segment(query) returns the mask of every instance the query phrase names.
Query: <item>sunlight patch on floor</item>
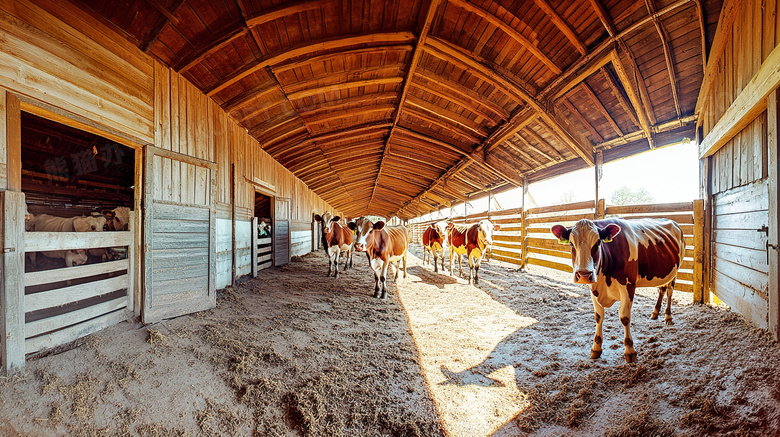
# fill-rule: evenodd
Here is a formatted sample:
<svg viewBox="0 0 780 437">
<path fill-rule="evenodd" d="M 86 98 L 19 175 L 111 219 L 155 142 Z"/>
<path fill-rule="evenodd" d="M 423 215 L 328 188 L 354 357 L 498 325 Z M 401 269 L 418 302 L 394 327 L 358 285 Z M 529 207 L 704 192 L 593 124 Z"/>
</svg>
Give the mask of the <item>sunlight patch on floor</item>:
<svg viewBox="0 0 780 437">
<path fill-rule="evenodd" d="M 506 337 L 517 330 L 533 325 L 538 320 L 519 315 L 493 299 L 482 290 L 470 286 L 463 280 L 435 283 L 439 278 L 433 275 L 426 283 L 413 276 L 406 282 L 399 282 L 398 293 L 408 317 L 411 331 L 420 355 L 420 362 L 446 431 L 451 436 L 489 436 L 519 413 L 527 404 L 525 396 L 517 389 L 514 366 L 517 362 L 510 352 L 493 351 Z M 420 259 L 410 254 L 410 261 L 418 265 Z"/>
</svg>

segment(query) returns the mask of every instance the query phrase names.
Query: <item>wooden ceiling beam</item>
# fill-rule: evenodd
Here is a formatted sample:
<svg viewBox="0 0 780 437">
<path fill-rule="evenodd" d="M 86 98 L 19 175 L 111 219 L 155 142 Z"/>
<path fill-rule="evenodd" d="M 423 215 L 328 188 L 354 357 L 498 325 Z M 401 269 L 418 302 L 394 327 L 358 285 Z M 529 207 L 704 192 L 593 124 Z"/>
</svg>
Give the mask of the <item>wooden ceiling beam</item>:
<svg viewBox="0 0 780 437">
<path fill-rule="evenodd" d="M 596 142 L 600 143 L 604 141 L 603 137 L 599 133 L 595 128 L 579 111 L 566 97 L 559 99 L 564 105 L 572 114 L 591 134 Z"/>
<path fill-rule="evenodd" d="M 669 78 L 674 103 L 678 118 L 681 117 L 681 107 L 678 94 L 678 82 L 676 76 L 674 54 L 672 53 L 668 34 L 659 18 L 654 18 L 653 22 L 660 37 L 666 64 L 666 68 Z M 655 16 L 656 12 L 653 0 L 645 0 L 645 2 L 648 12 L 651 16 Z"/>
<path fill-rule="evenodd" d="M 710 48 L 707 64 L 702 82 L 696 102 L 695 114 L 700 114 L 707 97 L 710 93 L 714 83 L 712 79 L 718 72 L 716 69 L 721 56 L 723 56 L 726 45 L 732 38 L 732 28 L 741 4 L 742 0 L 725 0 L 723 3 L 717 26 L 712 44 Z"/>
<path fill-rule="evenodd" d="M 388 85 L 396 85 L 402 82 L 404 78 L 398 77 L 386 77 L 382 78 L 370 79 L 352 81 L 348 81 L 311 88 L 289 93 L 287 95 L 288 100 L 292 101 L 321 94 L 361 87 Z"/>
<path fill-rule="evenodd" d="M 635 110 L 643 110 L 648 122 L 651 126 L 657 124 L 657 120 L 654 111 L 653 105 L 643 77 L 634 57 L 630 49 L 624 41 L 619 41 L 618 46 L 628 61 L 628 66 L 636 82 L 642 106 Z M 616 51 L 611 55 L 614 57 L 618 57 L 618 52 Z"/>
<path fill-rule="evenodd" d="M 386 100 L 395 100 L 398 94 L 391 92 L 385 92 L 383 93 L 371 93 L 324 102 L 312 107 L 304 106 L 297 108 L 299 113 L 302 117 L 313 116 L 356 108 L 368 104 L 377 104 Z"/>
<path fill-rule="evenodd" d="M 615 27 L 613 22 L 599 0 L 589 0 L 592 7 L 598 16 L 602 24 L 605 28 L 609 36 L 610 37 L 614 37 L 619 33 Z"/>
<path fill-rule="evenodd" d="M 256 99 L 261 99 L 275 92 L 283 94 L 277 83 L 270 86 L 264 83 L 249 89 L 240 94 L 235 96 L 223 103 L 222 108 L 227 112 L 231 112 Z"/>
<path fill-rule="evenodd" d="M 494 26 L 500 29 L 509 36 L 520 44 L 542 62 L 556 75 L 561 74 L 562 70 L 545 54 L 539 49 L 537 45 L 527 39 L 518 31 L 492 13 L 484 9 L 465 0 L 448 0 L 448 3 L 452 4 L 478 16 L 484 19 Z M 499 6 L 500 9 L 505 9 Z"/>
<path fill-rule="evenodd" d="M 169 22 L 171 23 L 178 24 L 178 19 L 174 16 L 179 7 L 183 4 L 184 0 L 175 0 L 171 6 L 171 10 L 168 10 L 157 2 L 157 0 L 143 0 L 147 3 L 160 12 L 166 19 L 151 33 L 151 37 L 140 46 L 140 49 L 145 53 L 147 53 L 151 47 L 157 40 L 162 31 Z"/>
<path fill-rule="evenodd" d="M 274 74 L 278 75 L 292 70 L 298 68 L 306 67 L 319 62 L 326 62 L 338 58 L 376 53 L 378 52 L 385 53 L 389 51 L 404 51 L 408 52 L 413 50 L 413 46 L 408 44 L 377 46 L 354 49 L 349 49 L 321 55 L 316 56 L 299 61 L 279 64 L 271 67 Z"/>
<path fill-rule="evenodd" d="M 601 72 L 610 90 L 621 106 L 631 119 L 635 126 L 639 127 L 640 126 L 638 118 L 630 102 L 626 98 L 619 88 L 617 81 L 607 69 L 603 68 Z"/>
<path fill-rule="evenodd" d="M 364 106 L 342 111 L 336 111 L 319 115 L 311 116 L 301 116 L 300 118 L 306 125 L 327 123 L 344 118 L 362 115 L 366 115 L 378 113 L 387 113 L 395 110 L 395 105 L 379 105 L 374 107 L 368 106 Z"/>
<path fill-rule="evenodd" d="M 520 147 L 511 141 L 507 141 L 505 144 L 511 149 L 515 152 L 522 156 L 523 159 L 519 161 L 528 168 L 527 172 L 535 169 L 542 165 L 542 163 L 530 155 L 524 150 Z M 520 138 L 518 135 L 516 138 Z"/>
<path fill-rule="evenodd" d="M 282 52 L 262 57 L 246 64 L 224 78 L 221 82 L 209 89 L 203 92 L 210 97 L 232 85 L 244 78 L 267 67 L 271 67 L 289 60 L 313 54 L 320 51 L 335 50 L 362 44 L 386 44 L 390 45 L 409 42 L 415 39 L 413 34 L 409 32 L 388 32 L 337 38 L 307 43 L 283 50 Z"/>
<path fill-rule="evenodd" d="M 187 70 L 198 64 L 211 55 L 221 50 L 230 43 L 243 36 L 253 28 L 259 25 L 281 18 L 298 13 L 320 8 L 327 3 L 328 0 L 314 0 L 312 1 L 298 1 L 291 3 L 285 4 L 263 11 L 259 14 L 246 20 L 242 20 L 227 28 L 217 34 L 210 37 L 208 43 L 195 48 L 191 53 L 181 59 L 173 68 L 178 72 L 182 72 Z"/>
<path fill-rule="evenodd" d="M 421 111 L 420 108 L 414 105 L 409 105 L 406 111 L 407 115 L 413 117 L 423 120 L 423 121 L 434 125 L 450 133 L 462 137 L 468 144 L 477 144 L 481 142 L 481 138 L 478 137 L 471 134 L 471 132 L 459 125 L 452 125 L 438 118 L 429 115 Z"/>
<path fill-rule="evenodd" d="M 587 55 L 588 51 L 586 47 L 580 39 L 577 33 L 563 19 L 554 8 L 549 5 L 546 0 L 534 0 L 537 6 L 548 16 L 555 26 L 559 29 L 575 48 L 579 51 L 582 56 Z M 560 74 L 560 70 L 559 72 L 555 74 Z"/>
<path fill-rule="evenodd" d="M 532 138 L 541 145 L 546 145 L 555 152 L 555 156 L 551 156 L 539 148 L 530 143 L 530 142 L 521 135 L 518 134 L 518 137 L 524 140 L 525 142 L 530 148 L 543 156 L 545 156 L 548 160 L 558 162 L 562 161 L 564 158 L 554 147 L 545 141 L 543 137 L 529 127 L 522 131 Z"/>
<path fill-rule="evenodd" d="M 640 98 L 632 81 L 616 51 L 613 54 L 613 58 L 612 63 L 623 86 L 626 91 L 634 109 L 638 116 L 641 128 L 645 134 L 651 150 L 655 147 L 650 126 L 647 119 L 646 113 L 642 110 L 642 106 Z"/>
<path fill-rule="evenodd" d="M 449 110 L 434 105 L 420 98 L 411 95 L 407 100 L 407 103 L 411 106 L 424 111 L 429 112 L 440 118 L 445 120 L 480 137 L 486 137 L 490 134 L 480 124 L 475 121 Z"/>
<path fill-rule="evenodd" d="M 467 150 L 439 139 L 434 138 L 418 132 L 402 127 L 397 128 L 398 133 L 412 137 L 421 141 L 427 143 L 449 150 L 461 156 L 468 156 L 471 152 L 471 150 Z"/>
<path fill-rule="evenodd" d="M 612 128 L 618 136 L 622 136 L 623 134 L 622 130 L 606 108 L 595 93 L 586 82 L 580 82 L 580 87 L 586 95 L 594 104 L 596 108 L 606 119 Z"/>
<path fill-rule="evenodd" d="M 705 72 L 707 67 L 706 30 L 706 24 L 704 14 L 703 6 L 701 0 L 695 0 L 695 4 L 697 9 L 697 16 L 698 20 L 701 39 L 701 48 L 702 62 L 703 72 Z"/>
<path fill-rule="evenodd" d="M 391 142 L 397 125 L 400 119 L 410 89 L 412 85 L 412 79 L 421 59 L 426 41 L 435 17 L 439 8 L 441 0 L 431 0 L 421 27 L 406 74 L 403 87 L 396 111 L 384 149 L 380 163 L 379 171 L 376 179 L 369 204 L 369 210 L 376 194 L 379 177 L 382 173 L 386 157 L 389 152 Z"/>
<path fill-rule="evenodd" d="M 423 79 L 424 82 L 433 84 L 433 86 L 422 83 L 418 80 L 413 85 L 440 97 L 461 102 L 463 102 L 462 106 L 467 108 L 474 107 L 484 107 L 488 111 L 503 120 L 507 120 L 511 117 L 509 111 L 498 105 L 491 100 L 468 88 L 457 82 L 455 82 L 443 77 L 437 77 L 425 70 L 418 70 L 414 79 Z M 438 87 L 445 90 L 437 94 L 431 91 Z M 494 117 L 485 117 L 491 119 Z"/>
</svg>

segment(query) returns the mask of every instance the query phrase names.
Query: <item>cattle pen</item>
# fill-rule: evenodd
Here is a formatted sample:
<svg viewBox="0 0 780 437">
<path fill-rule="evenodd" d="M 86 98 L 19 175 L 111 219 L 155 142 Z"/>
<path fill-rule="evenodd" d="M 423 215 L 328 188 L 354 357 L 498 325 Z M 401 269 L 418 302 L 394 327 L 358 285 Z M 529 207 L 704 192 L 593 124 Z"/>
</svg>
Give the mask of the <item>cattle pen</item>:
<svg viewBox="0 0 780 437">
<path fill-rule="evenodd" d="M 0 375 L 0 435 L 492 435 L 780 435 L 780 346 L 780 172 L 780 0 L 226 0 L 218 2 L 195 0 L 0 0 Z M 614 219 L 664 218 L 675 221 L 674 266 L 658 275 L 662 292 L 673 277 L 672 326 L 649 318 L 658 289 L 635 288 L 642 275 L 617 281 L 622 300 L 601 316 L 596 283 L 614 279 L 580 261 L 568 234 L 575 223 Z M 675 203 L 611 205 L 600 185 L 604 165 L 686 142 L 697 150 L 698 197 Z M 423 263 L 422 235 L 431 223 L 438 222 L 475 263 L 474 281 Z M 580 170 L 593 171 L 591 200 L 552 206 L 527 204 L 529 186 Z M 328 216 L 345 232 L 356 220 L 371 224 L 364 248 L 333 243 L 331 228 L 315 218 Z M 408 277 L 388 278 L 387 294 L 370 295 L 385 273 L 372 273 L 389 255 L 387 240 L 395 246 L 391 258 L 408 262 Z M 590 259 L 594 267 L 617 232 L 595 226 Z M 327 278 L 327 251 L 351 253 L 355 265 Z M 519 206 L 492 210 L 493 197 L 518 189 Z M 470 202 L 488 198 L 488 210 L 467 212 Z M 617 261 L 640 264 L 639 248 Z M 635 345 L 639 361 L 619 355 Z M 658 177 L 677 180 L 659 167 Z"/>
</svg>

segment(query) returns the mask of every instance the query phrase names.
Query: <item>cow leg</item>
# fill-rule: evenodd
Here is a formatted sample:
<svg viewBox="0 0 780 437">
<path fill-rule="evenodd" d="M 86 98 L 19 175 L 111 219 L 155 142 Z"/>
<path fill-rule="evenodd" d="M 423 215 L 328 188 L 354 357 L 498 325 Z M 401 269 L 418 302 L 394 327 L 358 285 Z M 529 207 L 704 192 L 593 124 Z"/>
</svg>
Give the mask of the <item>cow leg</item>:
<svg viewBox="0 0 780 437">
<path fill-rule="evenodd" d="M 345 258 L 344 271 L 347 271 L 349 266 L 350 268 L 351 266 L 351 250 L 346 252 Z"/>
<path fill-rule="evenodd" d="M 673 325 L 672 318 L 671 307 L 672 301 L 672 297 L 675 281 L 672 281 L 668 286 L 667 284 L 666 290 L 667 304 L 665 312 L 665 325 Z"/>
<path fill-rule="evenodd" d="M 474 284 L 473 273 L 475 265 L 474 264 L 471 254 L 467 254 L 467 259 L 469 266 L 469 285 L 473 285 Z"/>
<path fill-rule="evenodd" d="M 637 353 L 633 346 L 633 342 L 630 331 L 630 318 L 634 291 L 636 286 L 634 284 L 628 283 L 625 290 L 621 289 L 620 293 L 621 295 L 619 313 L 621 323 L 624 327 L 625 334 L 624 338 L 625 352 L 625 360 L 629 363 L 637 361 Z"/>
<path fill-rule="evenodd" d="M 375 278 L 375 289 L 374 296 L 372 297 L 379 298 L 380 296 L 380 273 L 378 270 L 374 270 Z"/>
<path fill-rule="evenodd" d="M 389 269 L 390 262 L 385 260 L 382 267 L 382 272 L 380 277 L 381 285 L 381 293 L 379 298 L 386 301 L 387 289 L 387 283 L 386 279 L 387 277 L 387 273 Z M 396 272 L 397 274 L 397 269 Z"/>
<path fill-rule="evenodd" d="M 449 264 L 450 276 L 453 276 L 453 262 L 454 252 L 452 248 L 450 248 L 449 253 Z"/>
<path fill-rule="evenodd" d="M 474 267 L 475 271 L 474 283 L 477 284 L 478 284 L 478 273 L 481 263 L 482 258 L 477 258 L 479 259 L 475 259 Z"/>
<path fill-rule="evenodd" d="M 442 248 L 441 255 L 441 261 L 442 271 L 445 272 L 446 272 L 445 268 L 444 259 L 444 251 Z"/>
<path fill-rule="evenodd" d="M 595 316 L 596 328 L 593 344 L 591 351 L 591 359 L 599 359 L 602 353 L 602 348 L 603 336 L 602 331 L 604 316 L 604 307 L 599 304 L 595 296 L 593 294 L 591 295 L 593 302 Z"/>
<path fill-rule="evenodd" d="M 340 254 L 340 250 L 337 250 L 334 255 L 335 259 L 333 263 L 335 267 L 335 269 L 334 278 L 338 279 L 339 277 L 339 264 L 338 266 Z"/>
<path fill-rule="evenodd" d="M 433 253 L 433 260 L 434 272 L 437 273 L 438 273 L 438 260 L 439 258 L 438 253 L 439 252 L 435 251 Z"/>
<path fill-rule="evenodd" d="M 403 278 L 406 279 L 407 277 L 407 257 L 408 251 L 404 253 L 402 261 L 403 265 Z"/>
<path fill-rule="evenodd" d="M 669 285 L 664 285 L 666 286 L 658 287 L 659 293 L 656 305 L 651 315 L 651 320 L 656 320 L 658 317 L 662 303 L 664 295 L 668 286 Z"/>
</svg>

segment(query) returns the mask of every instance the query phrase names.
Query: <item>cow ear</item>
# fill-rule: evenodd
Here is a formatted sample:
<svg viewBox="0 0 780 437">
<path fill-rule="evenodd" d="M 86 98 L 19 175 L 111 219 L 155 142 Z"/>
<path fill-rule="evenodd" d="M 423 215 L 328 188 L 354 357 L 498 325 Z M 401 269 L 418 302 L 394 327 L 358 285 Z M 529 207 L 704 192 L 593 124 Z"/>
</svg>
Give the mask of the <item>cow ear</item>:
<svg viewBox="0 0 780 437">
<path fill-rule="evenodd" d="M 385 226 L 385 222 L 381 221 L 378 221 L 373 225 L 373 229 L 376 230 L 381 230 Z"/>
<path fill-rule="evenodd" d="M 555 224 L 557 225 L 552 226 L 551 231 L 554 236 L 558 238 L 560 244 L 568 244 L 569 242 L 570 230 L 559 224 Z"/>
<path fill-rule="evenodd" d="M 323 221 L 322 217 L 318 214 L 315 214 L 314 218 L 316 222 L 321 222 Z"/>
<path fill-rule="evenodd" d="M 608 243 L 612 241 L 613 237 L 619 234 L 621 230 L 620 226 L 616 224 L 609 224 L 604 228 L 599 230 L 599 234 L 600 238 L 604 243 Z"/>
<path fill-rule="evenodd" d="M 495 230 L 493 231 L 499 231 L 501 227 L 500 225 L 496 224 L 493 229 Z"/>
<path fill-rule="evenodd" d="M 341 217 L 340 216 L 336 216 L 332 218 L 331 221 L 335 221 L 336 222 L 340 221 Z"/>
<path fill-rule="evenodd" d="M 349 229 L 353 231 L 357 229 L 357 227 L 355 223 L 353 222 L 348 222 L 347 225 Z"/>
</svg>

